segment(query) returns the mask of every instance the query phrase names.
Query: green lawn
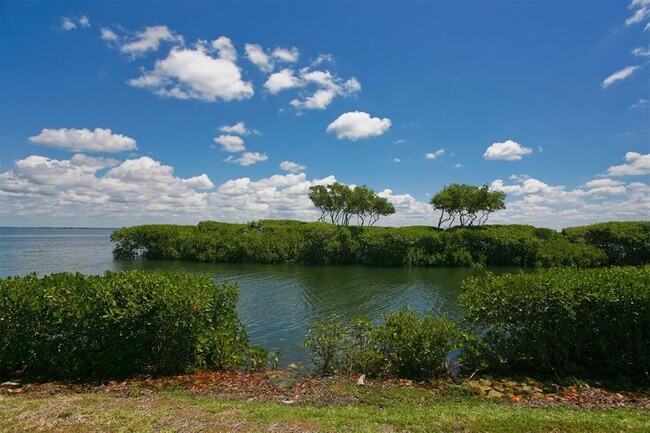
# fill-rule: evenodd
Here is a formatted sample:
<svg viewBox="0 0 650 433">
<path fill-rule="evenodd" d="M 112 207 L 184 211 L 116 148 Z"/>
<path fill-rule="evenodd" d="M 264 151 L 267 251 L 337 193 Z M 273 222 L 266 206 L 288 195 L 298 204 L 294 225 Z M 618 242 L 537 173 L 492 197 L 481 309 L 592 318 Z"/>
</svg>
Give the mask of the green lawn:
<svg viewBox="0 0 650 433">
<path fill-rule="evenodd" d="M 646 409 L 619 409 L 577 410 L 559 407 L 547 408 L 535 408 L 482 400 L 474 397 L 458 397 L 440 396 L 419 388 L 384 389 L 378 385 L 357 389 L 350 400 L 315 399 L 297 404 L 285 404 L 280 401 L 233 400 L 223 396 L 198 395 L 187 391 L 157 391 L 147 394 L 136 393 L 128 394 L 101 393 L 59 394 L 36 398 L 25 395 L 5 397 L 0 401 L 0 431 L 111 432 L 143 432 L 230 431 L 251 432 L 266 431 L 285 432 L 329 431 L 382 432 L 405 431 L 428 432 L 650 432 L 650 411 Z"/>
</svg>

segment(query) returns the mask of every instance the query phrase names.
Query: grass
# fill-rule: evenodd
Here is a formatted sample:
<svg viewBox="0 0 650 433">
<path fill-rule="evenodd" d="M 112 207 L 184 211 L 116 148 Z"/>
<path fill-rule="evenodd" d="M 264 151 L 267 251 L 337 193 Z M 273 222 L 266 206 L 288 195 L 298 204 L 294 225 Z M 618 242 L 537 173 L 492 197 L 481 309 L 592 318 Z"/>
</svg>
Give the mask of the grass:
<svg viewBox="0 0 650 433">
<path fill-rule="evenodd" d="M 274 431 L 279 432 L 341 431 L 362 432 L 383 432 L 402 431 L 425 432 L 599 432 L 607 431 L 634 432 L 650 432 L 650 410 L 629 408 L 588 410 L 577 410 L 561 407 L 536 408 L 483 400 L 473 397 L 444 397 L 420 388 L 397 388 L 385 389 L 378 385 L 355 389 L 353 402 L 312 401 L 298 405 L 290 405 L 277 401 L 260 401 L 232 400 L 223 396 L 200 395 L 192 392 L 175 390 L 158 391 L 147 394 L 73 393 L 52 395 L 35 398 L 28 395 L 5 397 L 0 402 L 0 431 L 16 432 L 29 431 L 74 432 L 185 432 L 189 431 L 240 432 Z"/>
</svg>

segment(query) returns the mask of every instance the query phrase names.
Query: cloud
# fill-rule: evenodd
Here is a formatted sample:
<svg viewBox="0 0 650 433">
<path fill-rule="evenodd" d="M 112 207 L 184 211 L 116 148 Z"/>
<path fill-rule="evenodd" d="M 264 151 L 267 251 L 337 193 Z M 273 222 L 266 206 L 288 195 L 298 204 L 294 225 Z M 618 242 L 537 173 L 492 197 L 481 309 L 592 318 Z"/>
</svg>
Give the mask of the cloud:
<svg viewBox="0 0 650 433">
<path fill-rule="evenodd" d="M 440 149 L 434 152 L 428 153 L 427 152 L 424 156 L 425 159 L 434 160 L 441 156 L 442 156 L 445 154 L 445 150 L 444 149 Z"/>
<path fill-rule="evenodd" d="M 211 189 L 215 186 L 206 174 L 202 174 L 202 175 L 194 177 L 187 179 L 182 179 L 182 183 L 192 188 L 201 189 Z"/>
<path fill-rule="evenodd" d="M 78 18 L 62 17 L 60 20 L 60 29 L 64 31 L 69 31 L 77 28 L 77 24 L 81 27 L 86 28 L 90 27 L 90 21 L 88 17 L 83 15 Z"/>
<path fill-rule="evenodd" d="M 274 65 L 271 58 L 264 50 L 260 45 L 254 44 L 245 44 L 245 50 L 247 57 L 251 63 L 255 65 L 263 72 L 269 73 L 274 69 Z"/>
<path fill-rule="evenodd" d="M 118 152 L 137 149 L 137 145 L 135 140 L 129 137 L 118 134 L 113 134 L 110 129 L 97 128 L 93 131 L 86 129 L 43 129 L 40 134 L 27 138 L 30 142 L 49 147 L 64 149 L 78 152 L 82 151 L 95 152 Z"/>
<path fill-rule="evenodd" d="M 629 107 L 633 109 L 636 108 L 644 108 L 648 106 L 648 100 L 646 99 L 641 99 Z"/>
<path fill-rule="evenodd" d="M 216 57 L 207 54 L 205 44 L 197 43 L 194 49 L 174 47 L 165 59 L 156 61 L 154 69 L 150 71 L 145 71 L 142 76 L 128 81 L 131 86 L 148 89 L 160 96 L 182 99 L 194 99 L 207 102 L 241 100 L 251 98 L 254 93 L 252 83 L 243 81 L 239 67 L 228 58 L 231 54 L 226 50 L 220 50 L 220 56 L 225 54 L 226 58 Z"/>
<path fill-rule="evenodd" d="M 584 186 L 589 189 L 594 188 L 608 187 L 619 186 L 624 184 L 624 182 L 607 178 L 603 178 L 601 179 L 596 179 L 585 183 Z"/>
<path fill-rule="evenodd" d="M 284 48 L 277 48 L 273 51 L 272 56 L 279 61 L 284 62 L 290 63 L 294 63 L 298 61 L 299 53 L 298 49 L 295 46 L 290 49 Z"/>
<path fill-rule="evenodd" d="M 323 185 L 335 182 L 336 178 L 332 176 L 320 179 L 308 180 L 305 173 L 290 174 L 275 175 L 257 180 L 252 180 L 248 177 L 230 180 L 219 186 L 215 192 L 210 195 L 209 201 L 214 204 L 218 218 L 225 221 L 244 222 L 253 219 L 295 219 L 316 221 L 320 214 L 308 197 L 309 188 L 314 185 Z"/>
<path fill-rule="evenodd" d="M 241 137 L 233 135 L 221 135 L 214 138 L 215 142 L 221 145 L 222 149 L 227 152 L 240 152 L 245 150 L 244 141 Z"/>
<path fill-rule="evenodd" d="M 451 167 L 453 168 L 458 169 L 462 168 L 462 164 L 458 163 L 456 164 L 455 164 Z"/>
<path fill-rule="evenodd" d="M 520 185 L 506 185 L 499 179 L 492 182 L 491 189 L 503 191 L 508 194 L 505 211 L 496 213 L 491 219 L 494 223 L 507 223 L 532 224 L 537 226 L 559 228 L 612 220 L 630 220 L 647 219 L 650 206 L 650 185 L 637 182 L 626 185 L 622 182 L 610 179 L 596 179 L 588 182 L 581 188 L 569 190 L 560 185 L 553 186 L 534 178 L 519 181 Z"/>
<path fill-rule="evenodd" d="M 406 140 L 404 139 L 398 139 L 393 142 L 393 144 L 401 144 L 406 143 Z"/>
<path fill-rule="evenodd" d="M 303 165 L 294 162 L 288 161 L 282 161 L 279 166 L 282 170 L 292 173 L 296 173 L 304 171 L 307 167 Z"/>
<path fill-rule="evenodd" d="M 237 164 L 241 166 L 247 166 L 255 164 L 258 162 L 262 162 L 268 160 L 268 156 L 266 154 L 257 152 L 245 152 L 238 158 L 234 158 L 233 156 L 229 156 L 225 161 Z"/>
<path fill-rule="evenodd" d="M 15 162 L 12 170 L 0 174 L 0 195 L 4 203 L 0 215 L 8 215 L 25 218 L 39 218 L 43 221 L 52 221 L 52 218 L 65 217 L 95 221 L 102 217 L 105 224 L 113 224 L 117 221 L 133 221 L 139 218 L 149 222 L 152 215 L 171 219 L 192 214 L 197 220 L 208 211 L 207 194 L 195 190 L 215 188 L 206 173 L 185 179 L 174 176 L 173 168 L 147 157 L 131 159 L 121 162 L 111 159 L 90 157 L 78 153 L 68 160 L 60 160 L 34 155 Z M 102 176 L 101 170 L 107 170 Z"/>
<path fill-rule="evenodd" d="M 71 19 L 67 17 L 63 17 L 62 19 L 61 17 L 61 23 L 60 28 L 65 31 L 68 31 L 76 28 L 76 25 Z"/>
<path fill-rule="evenodd" d="M 243 121 L 241 121 L 233 125 L 221 125 L 218 129 L 223 132 L 230 134 L 235 134 L 244 136 L 249 135 L 252 133 L 259 135 L 261 134 L 257 131 L 248 129 Z"/>
<path fill-rule="evenodd" d="M 331 64 L 335 63 L 335 60 L 333 55 L 329 53 L 323 54 L 322 53 L 317 56 L 317 58 L 312 61 L 311 66 L 314 67 L 318 66 L 324 63 L 328 63 Z"/>
<path fill-rule="evenodd" d="M 157 51 L 162 41 L 182 45 L 184 41 L 183 37 L 175 34 L 166 26 L 154 26 L 152 27 L 147 27 L 142 31 L 136 32 L 134 36 L 127 38 L 127 42 L 121 45 L 120 51 L 133 57 L 136 57 L 150 51 Z"/>
<path fill-rule="evenodd" d="M 511 174 L 513 175 L 509 176 L 509 179 L 512 180 L 519 182 L 523 182 L 528 179 L 530 179 L 530 176 L 525 174 Z"/>
<path fill-rule="evenodd" d="M 228 37 L 222 36 L 215 40 L 211 42 L 212 47 L 218 52 L 218 56 L 222 59 L 232 62 L 236 62 L 237 58 L 237 52 L 231 40 Z"/>
<path fill-rule="evenodd" d="M 369 113 L 355 111 L 342 114 L 336 120 L 329 124 L 326 130 L 329 133 L 335 133 L 338 139 L 348 139 L 354 141 L 359 139 L 382 135 L 391 128 L 391 120 L 387 118 L 380 119 L 371 117 Z"/>
<path fill-rule="evenodd" d="M 644 58 L 646 57 L 650 57 L 650 48 L 640 47 L 636 47 L 638 48 L 633 49 L 631 53 L 636 57 L 640 57 Z"/>
<path fill-rule="evenodd" d="M 115 42 L 119 40 L 119 36 L 109 28 L 108 27 L 104 27 L 100 29 L 101 39 L 107 41 L 111 42 Z"/>
<path fill-rule="evenodd" d="M 393 158 L 393 160 L 395 163 L 399 163 L 401 162 L 401 158 Z"/>
<path fill-rule="evenodd" d="M 294 75 L 294 71 L 290 69 L 284 69 L 280 71 L 272 74 L 268 78 L 264 85 L 265 88 L 272 94 L 276 94 L 283 90 L 289 89 L 302 86 L 302 83 L 300 79 Z"/>
<path fill-rule="evenodd" d="M 483 156 L 487 160 L 499 160 L 514 161 L 521 160 L 523 156 L 532 153 L 532 149 L 525 147 L 518 143 L 512 140 L 507 140 L 504 142 L 496 142 L 487 148 Z"/>
<path fill-rule="evenodd" d="M 328 107 L 336 96 L 350 96 L 357 93 L 361 90 L 361 85 L 358 80 L 354 77 L 344 81 L 344 80 L 328 71 L 312 70 L 308 68 L 304 68 L 299 71 L 298 81 L 294 81 L 295 87 L 306 87 L 311 85 L 316 86 L 317 90 L 313 94 L 300 98 L 293 99 L 290 104 L 297 109 L 324 109 Z"/>
<path fill-rule="evenodd" d="M 216 187 L 205 173 L 187 178 L 174 176 L 174 169 L 148 157 L 119 161 L 78 154 L 67 160 L 57 160 L 35 155 L 16 161 L 12 169 L 0 174 L 0 196 L 3 203 L 0 212 L 3 221 L 19 221 L 23 223 L 52 223 L 65 218 L 72 223 L 82 221 L 95 225 L 126 225 L 151 223 L 151 214 L 156 216 L 156 222 L 195 223 L 209 215 L 222 221 L 241 222 L 265 218 L 315 221 L 320 214 L 308 198 L 309 186 L 330 184 L 337 179 L 333 176 L 308 180 L 305 173 L 276 175 L 256 180 L 247 177 L 229 180 Z M 648 219 L 650 204 L 650 185 L 642 182 L 623 183 L 614 179 L 595 179 L 571 191 L 561 185 L 550 185 L 540 180 L 518 175 L 517 184 L 505 184 L 500 178 L 492 182 L 492 188 L 507 191 L 506 210 L 494 214 L 489 218 L 492 223 L 523 224 L 559 228 L 610 220 L 631 220 Z M 381 220 L 381 225 L 435 225 L 437 215 L 427 201 L 421 201 L 408 193 L 396 194 L 388 187 L 378 193 L 395 206 L 397 213 Z"/>
<path fill-rule="evenodd" d="M 612 74 L 602 81 L 601 85 L 604 89 L 615 83 L 626 79 L 630 77 L 635 71 L 639 69 L 639 66 L 628 66 Z"/>
<path fill-rule="evenodd" d="M 626 187 L 624 186 L 625 182 L 611 179 L 608 178 L 596 179 L 583 184 L 587 194 L 593 196 L 622 195 L 627 193 Z"/>
<path fill-rule="evenodd" d="M 628 26 L 636 24 L 642 21 L 650 16 L 650 8 L 647 7 L 650 5 L 650 3 L 646 0 L 637 1 L 639 0 L 633 0 L 629 5 L 628 9 L 635 10 L 632 16 L 625 20 L 625 24 Z"/>
<path fill-rule="evenodd" d="M 328 107 L 331 103 L 336 95 L 335 91 L 322 89 L 316 91 L 313 95 L 309 96 L 303 100 L 295 99 L 291 101 L 291 105 L 296 108 L 301 109 L 324 109 Z"/>
<path fill-rule="evenodd" d="M 643 155 L 635 152 L 627 152 L 625 156 L 626 164 L 619 165 L 608 167 L 607 174 L 611 176 L 625 176 L 646 175 L 650 175 L 650 154 Z"/>
</svg>

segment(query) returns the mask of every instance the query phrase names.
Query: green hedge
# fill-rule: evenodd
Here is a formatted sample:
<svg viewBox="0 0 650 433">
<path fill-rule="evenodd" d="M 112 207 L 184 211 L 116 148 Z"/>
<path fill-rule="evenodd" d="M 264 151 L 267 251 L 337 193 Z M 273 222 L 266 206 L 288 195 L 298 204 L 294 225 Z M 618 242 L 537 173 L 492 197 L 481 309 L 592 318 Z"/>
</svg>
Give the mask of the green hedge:
<svg viewBox="0 0 650 433">
<path fill-rule="evenodd" d="M 497 276 L 489 273 L 481 278 L 472 277 L 464 281 L 460 302 L 466 309 L 466 319 L 480 337 L 475 347 L 466 346 L 466 352 L 473 361 L 491 369 L 538 371 L 562 375 L 573 374 L 616 376 L 626 374 L 648 382 L 650 369 L 650 267 L 619 267 L 592 269 L 563 268 L 543 270 L 527 274 L 505 274 Z"/>
<path fill-rule="evenodd" d="M 594 246 L 606 253 L 610 265 L 640 265 L 650 263 L 650 220 L 640 222 L 611 222 L 564 229 L 561 233 L 572 242 Z"/>
<path fill-rule="evenodd" d="M 120 273 L 108 272 L 103 276 L 63 273 L 38 278 L 35 274 L 23 277 L 12 277 L 0 280 L 0 375 L 24 368 L 25 374 L 50 378 L 103 378 L 147 372 L 158 374 L 180 373 L 199 368 L 226 369 L 244 366 L 248 363 L 258 364 L 265 353 L 248 345 L 247 336 L 235 309 L 239 290 L 232 284 L 216 285 L 208 276 L 194 276 L 178 273 L 133 271 Z"/>
<path fill-rule="evenodd" d="M 444 231 L 429 227 L 353 227 L 294 221 L 260 221 L 247 224 L 231 224 L 215 222 L 202 222 L 195 226 L 148 225 L 118 229 L 110 237 L 115 242 L 114 257 L 121 260 L 139 257 L 168 260 L 186 260 L 206 262 L 337 264 L 355 264 L 377 266 L 496 266 L 542 267 L 563 266 L 594 267 L 614 263 L 606 248 L 549 230 L 522 225 L 509 225 L 454 228 Z M 636 256 L 630 253 L 622 261 L 648 262 L 647 255 Z M 643 224 L 638 223 L 638 238 L 644 238 Z"/>
</svg>

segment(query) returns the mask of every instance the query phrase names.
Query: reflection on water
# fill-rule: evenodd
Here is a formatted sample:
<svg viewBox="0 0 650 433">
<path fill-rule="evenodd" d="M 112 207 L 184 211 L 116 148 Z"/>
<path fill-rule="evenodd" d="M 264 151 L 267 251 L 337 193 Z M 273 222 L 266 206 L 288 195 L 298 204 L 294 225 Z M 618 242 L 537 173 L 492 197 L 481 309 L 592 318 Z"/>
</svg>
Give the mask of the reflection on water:
<svg viewBox="0 0 650 433">
<path fill-rule="evenodd" d="M 280 366 L 307 360 L 307 354 L 300 348 L 309 322 L 325 320 L 335 314 L 342 320 L 349 321 L 361 314 L 378 320 L 383 313 L 400 308 L 402 304 L 446 314 L 451 318 L 458 318 L 461 314 L 457 301 L 461 280 L 468 276 L 482 274 L 484 270 L 457 268 L 377 268 L 351 266 L 328 266 L 316 267 L 296 265 L 213 264 L 160 261 L 113 261 L 111 255 L 112 245 L 109 239 L 111 229 L 14 229 L 0 228 L 0 277 L 38 272 L 42 275 L 62 271 L 100 274 L 107 270 L 160 269 L 213 275 L 216 281 L 229 281 L 237 283 L 240 289 L 238 308 L 241 319 L 246 325 L 252 343 L 281 353 Z"/>
<path fill-rule="evenodd" d="M 306 360 L 306 355 L 300 346 L 306 332 L 307 324 L 314 321 L 328 319 L 334 314 L 344 321 L 350 321 L 361 314 L 378 320 L 386 312 L 399 309 L 402 304 L 446 314 L 451 318 L 458 318 L 461 314 L 457 301 L 461 282 L 466 276 L 480 274 L 482 270 L 442 268 L 376 268 L 349 266 L 316 267 L 296 265 L 208 264 L 181 262 L 137 261 L 133 262 L 116 262 L 117 269 L 162 269 L 211 274 L 218 281 L 234 281 L 240 287 L 239 315 L 246 325 L 252 342 L 271 350 L 279 350 L 282 355 L 282 364 Z"/>
</svg>

